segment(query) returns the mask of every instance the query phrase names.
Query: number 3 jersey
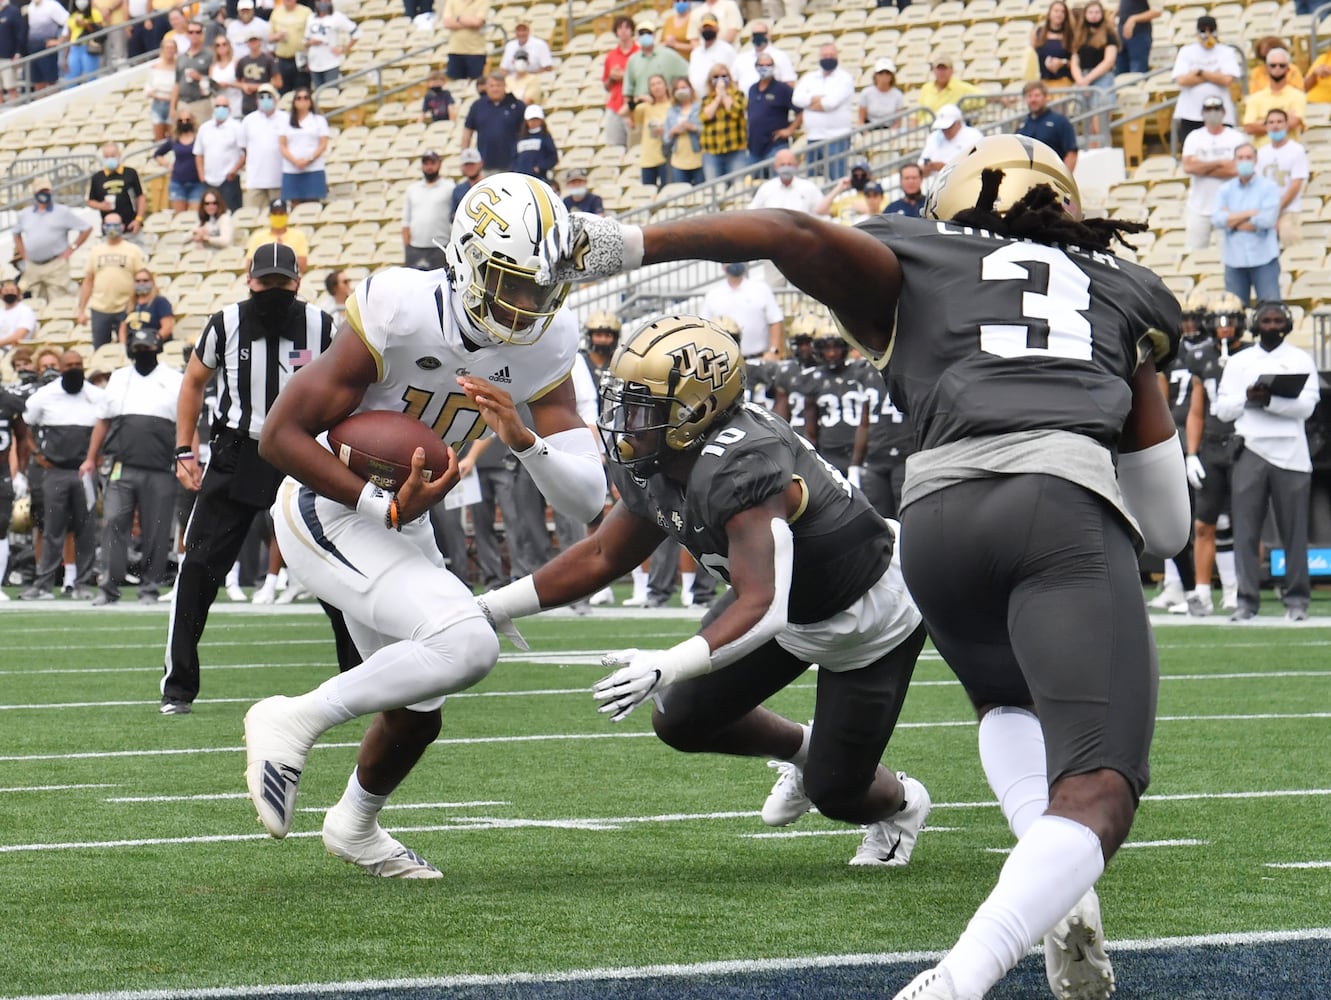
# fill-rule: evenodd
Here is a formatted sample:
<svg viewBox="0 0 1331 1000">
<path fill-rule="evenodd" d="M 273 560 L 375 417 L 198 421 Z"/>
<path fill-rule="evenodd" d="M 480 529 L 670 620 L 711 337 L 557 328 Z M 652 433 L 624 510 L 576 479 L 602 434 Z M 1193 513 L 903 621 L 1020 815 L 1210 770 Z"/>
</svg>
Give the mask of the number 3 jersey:
<svg viewBox="0 0 1331 1000">
<path fill-rule="evenodd" d="M 793 573 L 787 616 L 793 624 L 821 622 L 851 605 L 879 580 L 891 561 L 894 539 L 885 521 L 850 484 L 783 420 L 752 404 L 741 407 L 733 418 L 710 429 L 685 487 L 659 473 L 642 483 L 621 466 L 610 464 L 612 478 L 628 511 L 655 524 L 685 547 L 699 562 L 730 581 L 727 524 L 739 512 L 757 506 L 799 481 L 805 500 L 788 521 L 793 537 Z"/>
<path fill-rule="evenodd" d="M 456 381 L 463 374 L 492 382 L 520 404 L 539 399 L 567 378 L 577 354 L 579 334 L 576 321 L 565 311 L 556 315 L 542 337 L 531 345 L 491 344 L 477 346 L 464 337 L 462 324 L 453 310 L 452 295 L 444 270 L 424 271 L 399 267 L 382 270 L 364 281 L 347 302 L 347 323 L 371 352 L 378 370 L 378 380 L 370 386 L 358 411 L 385 410 L 405 412 L 432 427 L 441 439 L 454 448 L 484 435 L 489 427 Z"/>
</svg>

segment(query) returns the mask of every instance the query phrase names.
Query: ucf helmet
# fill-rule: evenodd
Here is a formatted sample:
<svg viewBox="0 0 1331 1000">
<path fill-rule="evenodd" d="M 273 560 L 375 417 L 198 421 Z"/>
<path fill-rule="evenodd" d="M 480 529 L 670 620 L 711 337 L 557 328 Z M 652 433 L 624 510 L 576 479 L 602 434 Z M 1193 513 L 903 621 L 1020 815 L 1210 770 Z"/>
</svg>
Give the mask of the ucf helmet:
<svg viewBox="0 0 1331 1000">
<path fill-rule="evenodd" d="M 529 346 L 541 337 L 560 308 L 568 291 L 568 283 L 539 285 L 535 277 L 543 265 L 553 268 L 555 261 L 549 257 L 567 253 L 570 229 L 567 209 L 551 188 L 539 179 L 523 174 L 507 172 L 492 175 L 470 189 L 458 205 L 445 253 L 449 283 L 473 329 L 490 341 Z"/>
<path fill-rule="evenodd" d="M 801 311 L 794 316 L 787 328 L 787 339 L 789 351 L 794 358 L 801 359 L 801 353 L 800 348 L 807 344 L 812 348 L 813 340 L 823 320 L 816 313 L 809 311 Z"/>
<path fill-rule="evenodd" d="M 1192 332 L 1185 330 L 1183 334 L 1184 338 L 1195 338 L 1209 335 L 1210 331 L 1209 319 L 1211 311 L 1209 298 L 1205 292 L 1195 289 L 1187 294 L 1180 303 L 1184 323 L 1192 323 Z"/>
<path fill-rule="evenodd" d="M 819 324 L 814 337 L 813 344 L 816 358 L 824 365 L 836 367 L 844 365 L 849 355 L 849 344 L 835 323 L 828 321 Z M 826 352 L 831 349 L 839 349 L 840 353 L 835 361 L 828 358 Z"/>
<path fill-rule="evenodd" d="M 638 330 L 622 343 L 611 360 L 601 387 L 602 411 L 598 425 L 608 456 L 640 478 L 652 474 L 667 452 L 684 452 L 698 446 L 713 423 L 742 401 L 745 382 L 745 367 L 737 342 L 714 323 L 695 316 L 664 317 Z"/>
<path fill-rule="evenodd" d="M 31 499 L 31 495 L 26 495 L 13 501 L 9 530 L 17 534 L 24 534 L 32 530 L 33 525 Z"/>
<path fill-rule="evenodd" d="M 1246 312 L 1242 303 L 1238 296 L 1230 292 L 1223 292 L 1216 295 L 1211 302 L 1209 316 L 1211 329 L 1216 332 L 1221 328 L 1234 328 L 1233 339 L 1243 338 L 1246 327 Z"/>
<path fill-rule="evenodd" d="M 591 314 L 585 325 L 585 330 L 589 333 L 593 331 L 608 331 L 613 333 L 617 342 L 622 329 L 621 321 L 613 312 L 606 310 L 600 310 Z"/>
<path fill-rule="evenodd" d="M 976 207 L 981 195 L 982 174 L 985 169 L 1001 170 L 1003 175 L 993 209 L 999 215 L 1009 209 L 1032 189 L 1046 183 L 1052 187 L 1065 211 L 1075 219 L 1081 219 L 1081 196 L 1075 179 L 1062 160 L 1049 145 L 1030 137 L 1012 134 L 1002 134 L 983 137 L 969 150 L 958 154 L 943 169 L 926 199 L 923 214 L 930 219 L 950 220 L 962 211 Z"/>
<path fill-rule="evenodd" d="M 740 344 L 742 337 L 742 331 L 738 323 L 733 317 L 727 316 L 717 316 L 711 321 L 716 327 L 732 337 L 736 344 Z"/>
</svg>

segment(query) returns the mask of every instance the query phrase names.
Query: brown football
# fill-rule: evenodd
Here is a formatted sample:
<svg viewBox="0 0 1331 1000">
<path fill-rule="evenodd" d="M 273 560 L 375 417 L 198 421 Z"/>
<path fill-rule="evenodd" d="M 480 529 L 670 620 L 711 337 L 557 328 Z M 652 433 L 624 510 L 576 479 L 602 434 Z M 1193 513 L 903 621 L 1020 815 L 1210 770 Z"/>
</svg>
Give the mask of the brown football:
<svg viewBox="0 0 1331 1000">
<path fill-rule="evenodd" d="M 426 457 L 425 470 L 428 478 L 442 474 L 449 465 L 448 448 L 426 425 L 405 413 L 374 410 L 352 415 L 328 431 L 328 439 L 333 454 L 353 472 L 386 490 L 396 491 L 410 475 L 412 455 L 417 447 L 424 448 Z"/>
</svg>

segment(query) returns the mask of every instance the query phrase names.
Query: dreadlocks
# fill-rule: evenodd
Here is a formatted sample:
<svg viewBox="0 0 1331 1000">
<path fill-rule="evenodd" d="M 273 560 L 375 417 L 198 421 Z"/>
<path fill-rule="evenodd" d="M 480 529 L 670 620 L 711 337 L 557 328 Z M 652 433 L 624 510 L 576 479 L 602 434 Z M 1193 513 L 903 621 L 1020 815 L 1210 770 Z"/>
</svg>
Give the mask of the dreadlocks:
<svg viewBox="0 0 1331 1000">
<path fill-rule="evenodd" d="M 1041 184 L 1032 188 L 1015 204 L 1001 216 L 993 210 L 1004 175 L 999 169 L 984 169 L 981 174 L 981 192 L 975 207 L 958 212 L 952 221 L 968 226 L 984 229 L 1017 239 L 1025 239 L 1047 244 L 1075 246 L 1109 252 L 1115 241 L 1130 249 L 1136 248 L 1123 237 L 1125 233 L 1145 232 L 1149 227 L 1142 223 L 1104 219 L 1075 220 L 1065 212 L 1054 189 L 1049 184 Z"/>
</svg>

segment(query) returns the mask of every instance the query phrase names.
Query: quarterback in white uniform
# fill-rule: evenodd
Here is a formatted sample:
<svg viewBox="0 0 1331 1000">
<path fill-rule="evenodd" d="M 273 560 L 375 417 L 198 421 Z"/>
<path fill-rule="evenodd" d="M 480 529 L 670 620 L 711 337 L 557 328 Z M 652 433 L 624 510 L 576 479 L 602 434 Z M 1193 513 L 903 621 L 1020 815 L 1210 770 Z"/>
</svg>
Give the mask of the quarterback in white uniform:
<svg viewBox="0 0 1331 1000">
<path fill-rule="evenodd" d="M 275 697 L 258 702 L 246 715 L 247 785 L 261 822 L 273 837 L 283 838 L 291 827 L 298 784 L 309 749 L 324 731 L 349 719 L 378 712 L 362 743 L 346 792 L 325 817 L 322 837 L 329 852 L 378 876 L 437 879 L 441 872 L 379 827 L 378 810 L 439 732 L 444 697 L 482 680 L 497 662 L 499 641 L 466 587 L 445 568 L 426 514 L 459 479 L 453 449 L 491 431 L 509 446 L 556 509 L 586 522 L 602 511 L 605 479 L 597 441 L 577 413 L 570 371 L 577 355 L 578 324 L 560 310 L 568 285 L 537 284 L 537 271 L 551 269 L 569 250 L 569 219 L 562 203 L 543 182 L 524 175 L 503 172 L 474 187 L 459 206 L 446 250 L 447 268 L 428 272 L 393 267 L 367 278 L 347 304 L 346 321 L 327 352 L 293 379 L 270 413 L 260 445 L 262 454 L 288 474 L 273 509 L 278 541 L 291 569 L 318 597 L 341 609 L 364 662 L 297 698 Z M 393 496 L 354 474 L 315 438 L 347 416 L 367 409 L 406 412 L 430 426 L 450 448 L 450 468 L 427 482 L 422 476 L 424 452 L 418 449 L 411 476 Z M 530 406 L 532 429 L 519 418 L 514 401 Z"/>
</svg>

